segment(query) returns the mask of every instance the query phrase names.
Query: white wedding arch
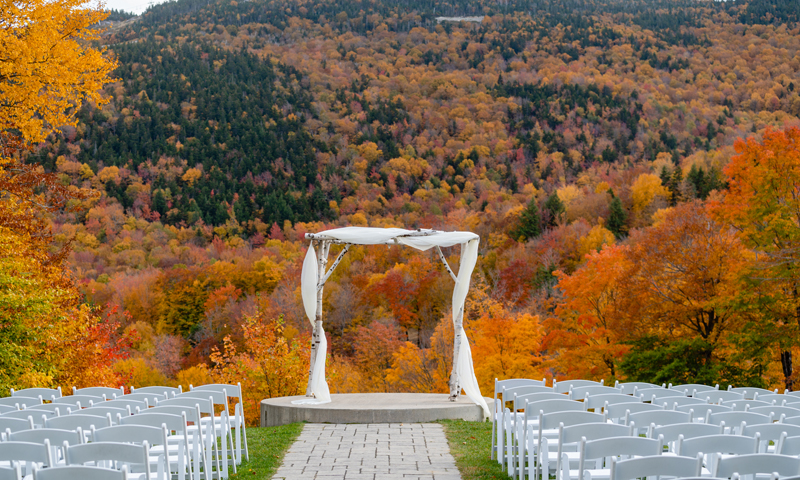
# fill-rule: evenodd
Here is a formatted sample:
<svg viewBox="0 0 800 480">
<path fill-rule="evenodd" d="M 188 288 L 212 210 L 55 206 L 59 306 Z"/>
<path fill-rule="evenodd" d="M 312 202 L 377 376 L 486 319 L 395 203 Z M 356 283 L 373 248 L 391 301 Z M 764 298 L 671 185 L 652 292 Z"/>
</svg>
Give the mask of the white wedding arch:
<svg viewBox="0 0 800 480">
<path fill-rule="evenodd" d="M 488 417 L 490 413 L 487 403 L 481 394 L 474 370 L 469 342 L 463 328 L 464 305 L 478 254 L 479 235 L 469 232 L 446 232 L 428 229 L 410 230 L 394 228 L 346 227 L 305 235 L 312 242 L 304 261 L 301 277 L 301 287 L 304 309 L 313 329 L 309 377 L 306 399 L 297 400 L 292 403 L 329 403 L 331 399 L 325 376 L 325 365 L 327 342 L 323 329 L 322 310 L 323 287 L 351 245 L 405 245 L 423 251 L 435 248 L 441 260 L 455 282 L 452 300 L 452 307 L 454 327 L 454 348 L 453 367 L 449 382 L 451 401 L 455 401 L 460 394 L 462 387 L 468 398 L 483 408 L 484 415 Z M 453 273 L 440 248 L 449 247 L 461 245 L 461 256 L 458 274 Z M 331 244 L 341 244 L 345 246 L 330 268 L 326 269 Z"/>
</svg>

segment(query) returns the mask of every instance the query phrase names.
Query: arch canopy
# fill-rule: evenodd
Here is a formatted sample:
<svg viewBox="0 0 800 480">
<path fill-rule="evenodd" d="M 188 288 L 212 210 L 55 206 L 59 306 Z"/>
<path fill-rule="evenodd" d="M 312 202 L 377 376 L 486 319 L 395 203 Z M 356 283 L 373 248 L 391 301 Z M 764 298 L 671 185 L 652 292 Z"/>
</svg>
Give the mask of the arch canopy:
<svg viewBox="0 0 800 480">
<path fill-rule="evenodd" d="M 325 361 L 327 342 L 322 326 L 321 312 L 322 290 L 325 282 L 346 252 L 350 245 L 404 245 L 423 251 L 436 248 L 443 263 L 455 281 L 452 302 L 452 307 L 455 337 L 453 371 L 451 378 L 451 398 L 460 394 L 461 387 L 471 400 L 482 407 L 486 416 L 491 413 L 480 391 L 474 371 L 470 347 L 463 325 L 464 305 L 470 283 L 470 277 L 477 261 L 479 236 L 471 232 L 447 232 L 427 229 L 411 230 L 396 228 L 343 227 L 305 236 L 313 242 L 306 255 L 301 276 L 301 290 L 305 311 L 317 338 L 316 354 L 310 372 L 308 398 L 292 403 L 326 403 L 331 401 L 329 390 L 325 378 Z M 461 245 L 461 257 L 457 276 L 453 273 L 441 252 L 439 247 L 451 247 Z M 330 244 L 344 244 L 345 248 L 329 270 L 324 272 Z"/>
</svg>

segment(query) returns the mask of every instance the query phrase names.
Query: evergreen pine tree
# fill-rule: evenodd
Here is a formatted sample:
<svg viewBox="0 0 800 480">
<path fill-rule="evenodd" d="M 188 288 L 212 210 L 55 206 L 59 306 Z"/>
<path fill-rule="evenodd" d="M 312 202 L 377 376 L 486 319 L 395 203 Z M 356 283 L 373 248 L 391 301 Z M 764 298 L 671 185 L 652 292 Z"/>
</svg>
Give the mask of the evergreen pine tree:
<svg viewBox="0 0 800 480">
<path fill-rule="evenodd" d="M 556 193 L 553 193 L 547 200 L 544 206 L 549 213 L 548 226 L 556 226 L 558 222 L 564 214 L 565 210 L 565 206 Z"/>
<path fill-rule="evenodd" d="M 541 235 L 541 218 L 539 212 L 539 208 L 535 197 L 532 198 L 527 207 L 520 216 L 519 224 L 511 233 L 512 237 L 518 241 L 523 242 Z"/>
<path fill-rule="evenodd" d="M 610 205 L 610 214 L 607 222 L 606 223 L 607 228 L 614 234 L 616 238 L 620 238 L 627 233 L 627 229 L 625 225 L 626 218 L 627 216 L 625 211 L 619 198 L 614 195 L 613 191 L 609 188 L 608 192 L 612 198 Z"/>
</svg>

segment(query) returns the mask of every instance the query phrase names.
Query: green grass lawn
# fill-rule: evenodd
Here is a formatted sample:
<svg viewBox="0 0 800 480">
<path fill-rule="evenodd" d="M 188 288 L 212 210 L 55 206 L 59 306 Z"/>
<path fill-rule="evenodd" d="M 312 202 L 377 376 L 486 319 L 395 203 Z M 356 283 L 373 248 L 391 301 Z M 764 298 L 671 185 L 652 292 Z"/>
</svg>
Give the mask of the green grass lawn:
<svg viewBox="0 0 800 480">
<path fill-rule="evenodd" d="M 251 427 L 247 429 L 248 448 L 250 460 L 242 463 L 239 467 L 238 473 L 230 476 L 231 479 L 266 480 L 270 479 L 281 464 L 284 454 L 303 429 L 303 423 L 294 423 L 288 425 L 267 428 Z"/>
<path fill-rule="evenodd" d="M 491 459 L 491 438 L 492 426 L 491 422 L 474 422 L 459 420 L 444 420 L 437 422 L 442 424 L 449 443 L 451 452 L 455 459 L 458 468 L 464 480 L 505 479 L 510 478 L 496 461 Z"/>
</svg>

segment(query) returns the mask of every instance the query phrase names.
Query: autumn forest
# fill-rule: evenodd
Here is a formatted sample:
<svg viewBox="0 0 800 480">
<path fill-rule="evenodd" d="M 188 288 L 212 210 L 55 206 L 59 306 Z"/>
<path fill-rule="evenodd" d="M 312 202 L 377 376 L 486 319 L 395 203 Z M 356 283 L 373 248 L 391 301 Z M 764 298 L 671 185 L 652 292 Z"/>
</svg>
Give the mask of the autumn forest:
<svg viewBox="0 0 800 480">
<path fill-rule="evenodd" d="M 78 16 L 85 26 L 81 46 L 98 84 L 83 84 L 80 103 L 32 107 L 30 115 L 0 118 L 3 204 L 0 212 L 0 391 L 31 386 L 194 384 L 241 380 L 249 396 L 245 411 L 257 421 L 256 402 L 267 397 L 303 394 L 307 380 L 310 332 L 300 297 L 300 271 L 308 243 L 303 234 L 347 225 L 473 231 L 481 236 L 479 256 L 466 306 L 465 323 L 482 392 L 490 395 L 495 378 L 571 378 L 795 388 L 800 379 L 800 66 L 800 4 L 793 0 L 442 0 L 177 0 L 149 8 L 141 17 L 117 11 Z M 450 305 L 453 281 L 434 253 L 384 246 L 352 247 L 325 287 L 324 308 L 329 347 L 328 380 L 332 392 L 447 392 L 453 339 Z M 13 81 L 0 56 L 0 111 L 16 108 Z M 443 251 L 456 271 L 460 251 L 455 247 Z M 436 19 L 440 17 L 482 16 L 482 22 Z"/>
</svg>

